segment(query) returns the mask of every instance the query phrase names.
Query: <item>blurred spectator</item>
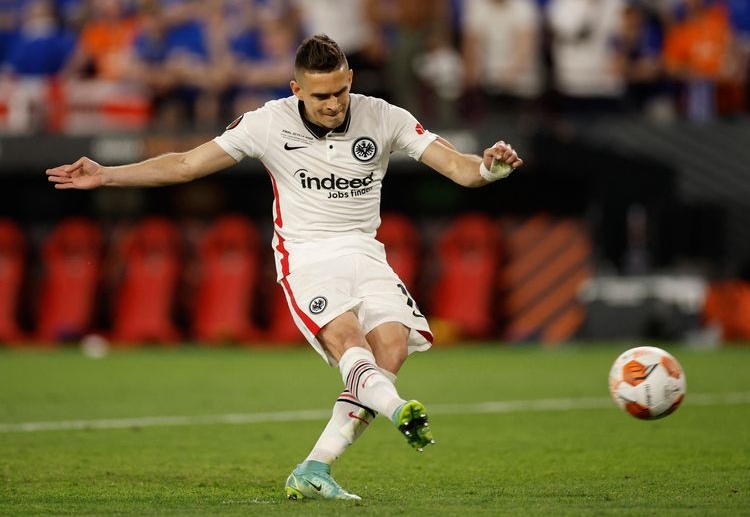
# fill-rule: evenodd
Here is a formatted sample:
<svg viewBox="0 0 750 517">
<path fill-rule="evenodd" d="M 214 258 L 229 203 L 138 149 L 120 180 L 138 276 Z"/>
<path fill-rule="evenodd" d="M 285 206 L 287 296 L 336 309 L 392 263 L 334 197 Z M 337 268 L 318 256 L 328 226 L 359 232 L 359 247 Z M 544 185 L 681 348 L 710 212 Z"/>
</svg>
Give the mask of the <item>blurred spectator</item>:
<svg viewBox="0 0 750 517">
<path fill-rule="evenodd" d="M 223 118 L 220 109 L 222 97 L 229 86 L 230 77 L 226 62 L 229 57 L 229 50 L 224 31 L 224 15 L 222 0 L 168 0 L 164 2 L 169 25 L 167 58 L 165 68 L 166 72 L 177 77 L 179 86 L 175 94 L 182 108 L 184 117 L 195 127 L 215 128 Z"/>
<path fill-rule="evenodd" d="M 298 10 L 303 36 L 323 33 L 337 41 L 346 55 L 350 66 L 354 71 L 353 92 L 385 98 L 389 98 L 389 87 L 383 72 L 388 55 L 387 44 L 383 30 L 384 4 L 381 0 L 347 0 L 343 2 L 339 0 L 294 0 Z"/>
<path fill-rule="evenodd" d="M 445 127 L 454 124 L 458 116 L 456 104 L 463 92 L 464 72 L 464 63 L 462 57 L 452 43 L 449 32 L 435 32 L 427 42 L 425 50 L 414 58 L 413 66 L 417 76 L 425 87 L 425 97 L 432 109 L 422 111 L 431 118 L 431 123 Z"/>
<path fill-rule="evenodd" d="M 0 64 L 5 61 L 8 47 L 12 38 L 13 38 L 18 27 L 18 17 L 20 0 L 0 0 Z"/>
<path fill-rule="evenodd" d="M 581 115 L 618 111 L 625 88 L 623 75 L 617 66 L 617 49 L 613 43 L 620 29 L 624 0 L 550 0 L 547 8 L 548 22 L 551 34 L 551 51 L 554 87 L 560 96 L 561 106 L 564 111 Z"/>
<path fill-rule="evenodd" d="M 667 70 L 672 77 L 680 82 L 683 88 L 681 106 L 688 118 L 697 121 L 711 120 L 717 113 L 718 87 L 728 87 L 736 78 L 737 70 L 732 55 L 732 31 L 726 6 L 720 3 L 711 3 L 706 0 L 683 0 L 677 20 L 667 31 L 664 49 L 664 58 Z"/>
<path fill-rule="evenodd" d="M 450 24 L 448 19 L 449 7 L 447 0 L 413 0 L 407 1 L 387 0 L 381 2 L 381 17 L 390 34 L 390 49 L 387 68 L 388 78 L 391 82 L 390 89 L 394 103 L 403 107 L 420 118 L 429 118 L 441 112 L 441 104 L 452 101 L 438 95 L 444 88 L 445 73 L 440 75 L 440 84 L 431 84 L 421 79 L 415 66 L 419 62 L 422 67 L 429 66 L 423 59 L 439 59 L 446 63 L 456 63 L 452 58 L 445 59 L 453 50 L 451 43 Z M 457 76 L 456 81 L 461 85 L 462 79 Z M 434 79 L 439 74 L 431 74 Z"/>
<path fill-rule="evenodd" d="M 88 0 L 54 0 L 57 15 L 63 28 L 78 33 L 81 29 L 86 18 L 88 7 L 87 8 Z"/>
<path fill-rule="evenodd" d="M 10 39 L 3 67 L 3 72 L 22 77 L 45 77 L 57 74 L 65 64 L 72 52 L 75 45 L 75 36 L 60 28 L 54 12 L 54 5 L 52 0 L 32 0 L 25 4 L 18 29 Z"/>
<path fill-rule="evenodd" d="M 662 18 L 655 12 L 638 2 L 631 2 L 624 8 L 621 31 L 615 42 L 617 50 L 617 61 L 626 82 L 625 104 L 627 109 L 648 115 L 651 119 L 662 120 L 669 120 L 673 118 L 674 110 L 671 91 L 666 80 L 662 58 L 663 33 Z"/>
<path fill-rule="evenodd" d="M 533 108 L 528 101 L 536 99 L 543 91 L 543 68 L 541 48 L 541 14 L 535 0 L 472 0 L 466 4 L 463 32 L 463 51 L 466 67 L 466 87 L 469 92 L 480 91 L 484 101 L 480 104 L 493 111 L 511 111 L 528 110 Z"/>
<path fill-rule="evenodd" d="M 269 100 L 290 95 L 290 82 L 293 77 L 294 54 L 302 32 L 301 27 L 300 14 L 293 0 L 234 0 L 237 10 L 228 21 L 229 28 L 226 32 L 231 53 L 232 81 L 236 90 L 235 95 L 241 104 L 247 102 L 244 109 L 234 107 L 233 112 L 243 112 L 258 106 Z"/>
<path fill-rule="evenodd" d="M 151 0 L 143 4 L 138 30 L 133 42 L 130 68 L 133 74 L 148 87 L 152 96 L 155 128 L 170 130 L 204 128 L 214 130 L 225 118 L 221 108 L 223 98 L 230 87 L 231 77 L 230 56 L 225 13 L 225 2 L 218 0 L 199 1 L 193 0 Z"/>
<path fill-rule="evenodd" d="M 232 69 L 234 73 L 233 113 L 241 113 L 258 108 L 269 100 L 291 95 L 290 82 L 294 75 L 294 58 L 298 42 L 296 27 L 283 18 L 268 15 L 261 18 L 263 21 L 252 32 L 255 36 L 235 39 L 230 42 L 234 58 Z"/>
<path fill-rule="evenodd" d="M 729 10 L 730 20 L 733 29 L 737 39 L 741 47 L 746 48 L 750 45 L 750 3 L 746 0 L 724 0 Z"/>
<path fill-rule="evenodd" d="M 98 79 L 117 81 L 126 77 L 127 64 L 131 47 L 136 33 L 136 21 L 124 0 L 98 0 L 90 2 L 90 16 L 84 21 L 76 50 L 65 71 L 67 75 L 78 77 L 90 77 Z"/>
<path fill-rule="evenodd" d="M 737 76 L 741 84 L 741 88 L 744 89 L 744 106 L 746 111 L 750 106 L 750 1 L 746 0 L 725 0 L 729 9 L 730 19 L 735 35 L 735 49 L 738 69 Z"/>
<path fill-rule="evenodd" d="M 449 32 L 453 38 L 453 43 L 454 47 L 459 48 L 462 41 L 463 29 L 465 22 L 465 12 L 467 7 L 473 0 L 448 0 L 448 12 Z"/>
<path fill-rule="evenodd" d="M 145 86 L 150 96 L 153 121 L 153 128 L 167 127 L 175 128 L 179 126 L 179 109 L 175 107 L 179 77 L 165 68 L 169 51 L 169 26 L 164 11 L 158 2 L 152 2 L 143 6 L 139 14 L 138 30 L 134 39 L 128 73 L 131 79 Z"/>
<path fill-rule="evenodd" d="M 2 64 L 2 82 L 0 82 L 0 101 L 7 106 L 6 128 L 12 133 L 24 133 L 48 129 L 60 108 L 59 97 L 60 88 L 58 81 L 47 81 L 59 73 L 72 53 L 75 45 L 75 36 L 60 28 L 54 13 L 54 3 L 50 0 L 32 0 L 25 3 L 20 12 L 20 20 L 18 26 L 9 39 L 5 58 Z"/>
</svg>

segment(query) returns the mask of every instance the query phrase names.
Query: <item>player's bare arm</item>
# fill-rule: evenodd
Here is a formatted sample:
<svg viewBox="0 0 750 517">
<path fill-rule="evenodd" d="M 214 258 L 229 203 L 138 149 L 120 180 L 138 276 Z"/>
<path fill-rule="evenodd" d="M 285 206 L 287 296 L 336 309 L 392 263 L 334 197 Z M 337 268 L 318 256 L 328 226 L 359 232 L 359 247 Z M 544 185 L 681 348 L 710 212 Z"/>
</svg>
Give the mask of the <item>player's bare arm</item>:
<svg viewBox="0 0 750 517">
<path fill-rule="evenodd" d="M 421 157 L 420 161 L 460 185 L 468 187 L 480 187 L 490 183 L 479 172 L 482 165 L 488 170 L 491 168 L 493 159 L 509 165 L 515 170 L 523 165 L 523 161 L 509 144 L 500 141 L 485 150 L 482 157 L 477 155 L 460 153 L 445 139 L 439 137 L 427 147 Z"/>
<path fill-rule="evenodd" d="M 178 153 L 169 153 L 134 164 L 110 167 L 101 165 L 87 157 L 83 157 L 73 163 L 59 166 L 46 171 L 49 180 L 58 189 L 92 189 L 105 186 L 120 187 L 154 187 L 188 182 L 236 164 L 235 160 L 213 141 L 209 141 L 189 151 Z"/>
</svg>

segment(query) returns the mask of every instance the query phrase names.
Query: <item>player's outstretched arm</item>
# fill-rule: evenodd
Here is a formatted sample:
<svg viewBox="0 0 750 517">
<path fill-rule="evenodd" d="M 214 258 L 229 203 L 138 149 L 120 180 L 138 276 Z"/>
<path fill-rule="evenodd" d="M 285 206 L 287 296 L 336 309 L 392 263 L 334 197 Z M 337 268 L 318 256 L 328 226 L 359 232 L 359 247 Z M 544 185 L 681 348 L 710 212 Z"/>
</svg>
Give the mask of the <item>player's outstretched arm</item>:
<svg viewBox="0 0 750 517">
<path fill-rule="evenodd" d="M 71 164 L 63 165 L 46 170 L 46 174 L 50 182 L 55 184 L 55 189 L 92 189 L 105 186 L 122 187 L 153 187 L 187 182 L 207 175 L 235 164 L 235 160 L 212 140 L 189 151 L 180 153 L 169 153 L 134 164 L 109 167 L 101 165 L 85 156 Z"/>
<path fill-rule="evenodd" d="M 508 143 L 501 141 L 484 150 L 483 156 L 460 153 L 448 142 L 439 137 L 426 148 L 419 160 L 458 184 L 468 187 L 481 187 L 505 176 L 491 173 L 493 159 L 506 164 L 514 170 L 522 166 L 523 161 Z"/>
</svg>

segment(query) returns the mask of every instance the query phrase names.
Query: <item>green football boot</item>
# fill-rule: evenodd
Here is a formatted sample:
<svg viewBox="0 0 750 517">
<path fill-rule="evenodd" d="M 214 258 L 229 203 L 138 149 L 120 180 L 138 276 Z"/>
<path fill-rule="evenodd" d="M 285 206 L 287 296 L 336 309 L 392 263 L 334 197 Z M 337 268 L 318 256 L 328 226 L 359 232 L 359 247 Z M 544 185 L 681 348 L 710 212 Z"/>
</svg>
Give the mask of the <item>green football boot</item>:
<svg viewBox="0 0 750 517">
<path fill-rule="evenodd" d="M 330 465 L 316 461 L 306 461 L 297 466 L 286 480 L 285 491 L 288 499 L 293 500 L 306 499 L 328 499 L 351 500 L 361 500 L 359 496 L 349 493 L 338 484 L 330 475 Z"/>
<path fill-rule="evenodd" d="M 408 443 L 419 452 L 423 451 L 424 447 L 435 442 L 432 432 L 429 426 L 428 418 L 424 405 L 417 400 L 411 400 L 403 404 L 393 415 L 392 420 L 399 430 L 406 438 Z"/>
</svg>

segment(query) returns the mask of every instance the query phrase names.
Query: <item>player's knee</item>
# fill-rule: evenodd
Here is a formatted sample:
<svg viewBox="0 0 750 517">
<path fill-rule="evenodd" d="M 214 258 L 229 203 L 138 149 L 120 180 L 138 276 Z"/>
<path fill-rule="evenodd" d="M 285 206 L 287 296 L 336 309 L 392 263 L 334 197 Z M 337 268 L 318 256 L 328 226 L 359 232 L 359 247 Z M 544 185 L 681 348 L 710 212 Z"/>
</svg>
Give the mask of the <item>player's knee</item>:
<svg viewBox="0 0 750 517">
<path fill-rule="evenodd" d="M 381 325 L 374 329 L 367 335 L 367 339 L 373 352 L 378 366 L 395 374 L 400 368 L 406 359 L 408 352 L 408 345 L 409 329 L 400 323 L 390 322 Z"/>
<path fill-rule="evenodd" d="M 396 343 L 392 343 L 388 346 L 382 346 L 382 342 L 373 351 L 377 365 L 381 368 L 386 370 L 394 374 L 398 373 L 398 372 L 405 361 L 408 354 L 407 346 L 405 341 Z"/>
<path fill-rule="evenodd" d="M 334 357 L 338 357 L 350 348 L 355 347 L 369 348 L 368 344 L 356 319 L 350 313 L 346 313 L 331 321 L 322 328 L 316 337 L 323 345 Z"/>
</svg>

